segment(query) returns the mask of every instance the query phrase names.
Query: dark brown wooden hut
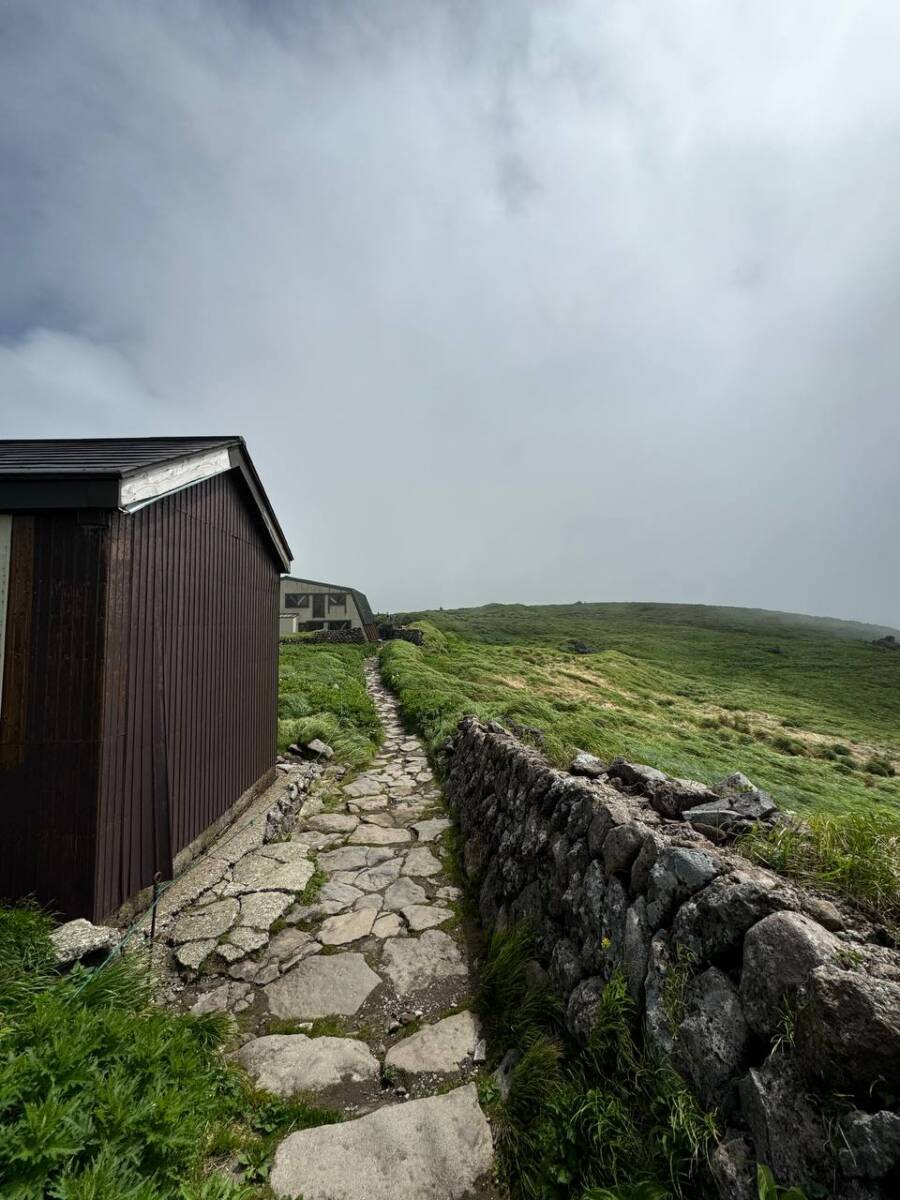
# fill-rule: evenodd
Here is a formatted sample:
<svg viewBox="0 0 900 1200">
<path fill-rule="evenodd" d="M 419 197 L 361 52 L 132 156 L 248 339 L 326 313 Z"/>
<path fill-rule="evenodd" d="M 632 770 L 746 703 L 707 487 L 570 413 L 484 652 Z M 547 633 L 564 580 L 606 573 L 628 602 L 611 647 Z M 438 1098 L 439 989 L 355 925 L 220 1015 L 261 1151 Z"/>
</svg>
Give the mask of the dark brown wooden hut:
<svg viewBox="0 0 900 1200">
<path fill-rule="evenodd" d="M 272 778 L 276 742 L 279 579 L 292 555 L 241 437 L 0 441 L 0 898 L 33 895 L 66 917 L 103 918 L 152 883 L 156 873 L 170 879 L 179 855 L 240 800 Z"/>
</svg>

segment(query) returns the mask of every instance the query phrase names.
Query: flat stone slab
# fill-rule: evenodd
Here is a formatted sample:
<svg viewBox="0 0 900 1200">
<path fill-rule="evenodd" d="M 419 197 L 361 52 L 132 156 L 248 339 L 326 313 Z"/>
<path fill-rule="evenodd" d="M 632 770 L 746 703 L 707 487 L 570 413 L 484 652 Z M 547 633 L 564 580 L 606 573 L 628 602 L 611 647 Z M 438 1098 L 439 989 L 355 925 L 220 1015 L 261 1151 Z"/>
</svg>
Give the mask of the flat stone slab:
<svg viewBox="0 0 900 1200">
<path fill-rule="evenodd" d="M 397 993 L 402 995 L 408 992 L 422 990 L 443 979 L 455 976 L 465 976 L 467 971 L 458 948 L 447 934 L 439 930 L 432 929 L 425 932 L 418 938 L 394 939 L 385 946 L 382 963 L 383 970 Z"/>
<path fill-rule="evenodd" d="M 401 910 L 403 917 L 411 931 L 416 932 L 434 928 L 448 920 L 454 915 L 452 910 L 438 906 L 426 904 L 419 904 L 405 907 Z"/>
<path fill-rule="evenodd" d="M 408 906 L 426 904 L 428 898 L 424 889 L 410 879 L 404 877 L 387 887 L 384 893 L 384 909 L 398 911 Z"/>
<path fill-rule="evenodd" d="M 288 1136 L 277 1149 L 269 1183 L 279 1200 L 300 1196 L 307 1200 L 461 1200 L 473 1192 L 479 1180 L 491 1169 L 493 1153 L 490 1129 L 478 1103 L 474 1084 L 437 1096 L 385 1107 L 358 1120 L 300 1131 Z"/>
<path fill-rule="evenodd" d="M 176 948 L 175 953 L 176 960 L 183 966 L 190 969 L 197 970 L 208 956 L 216 949 L 217 943 L 212 939 L 201 940 L 183 943 Z"/>
<path fill-rule="evenodd" d="M 377 795 L 383 791 L 384 787 L 382 783 L 368 775 L 361 775 L 355 780 L 344 786 L 342 790 L 345 797 L 355 799 Z"/>
<path fill-rule="evenodd" d="M 398 879 L 401 868 L 401 861 L 397 859 L 393 859 L 361 872 L 353 877 L 353 885 L 366 891 L 380 891 Z"/>
<path fill-rule="evenodd" d="M 341 945 L 350 943 L 367 936 L 371 931 L 376 914 L 373 908 L 362 908 L 348 913 L 332 916 L 324 921 L 316 936 L 323 945 Z"/>
<path fill-rule="evenodd" d="M 364 894 L 361 890 L 351 885 L 329 881 L 323 885 L 317 897 L 319 901 L 338 903 L 345 907 L 349 907 Z"/>
<path fill-rule="evenodd" d="M 443 1019 L 398 1042 L 389 1049 L 385 1057 L 386 1064 L 413 1074 L 425 1072 L 450 1073 L 457 1071 L 462 1063 L 473 1055 L 480 1033 L 477 1019 L 471 1012 L 465 1011 Z"/>
<path fill-rule="evenodd" d="M 358 826 L 353 832 L 348 840 L 349 845 L 368 845 L 379 846 L 396 845 L 407 843 L 412 839 L 408 829 L 388 828 L 377 825 L 366 823 Z"/>
<path fill-rule="evenodd" d="M 247 927 L 235 927 L 227 935 L 228 942 L 244 954 L 257 950 L 266 944 L 268 940 L 268 936 L 265 930 Z M 240 957 L 240 954 L 233 956 L 225 953 L 223 957 L 230 959 Z M 220 953 L 226 948 L 224 944 L 219 944 Z"/>
<path fill-rule="evenodd" d="M 335 813 L 323 813 L 310 817 L 306 822 L 307 827 L 320 832 L 341 833 L 349 832 L 355 829 L 358 823 L 358 818 L 352 815 Z"/>
<path fill-rule="evenodd" d="M 355 800 L 348 801 L 347 807 L 351 812 L 368 813 L 375 813 L 384 810 L 388 807 L 388 797 L 384 795 L 369 797 L 362 797 Z"/>
<path fill-rule="evenodd" d="M 413 824 L 412 828 L 416 832 L 417 838 L 420 843 L 425 843 L 434 841 L 446 830 L 450 827 L 451 823 L 448 819 L 442 818 L 433 818 Z"/>
<path fill-rule="evenodd" d="M 248 999 L 252 991 L 250 984 L 245 982 L 228 982 L 200 995 L 190 1010 L 194 1015 L 201 1015 L 221 1011 L 229 1011 L 233 1010 L 234 1005 Z"/>
<path fill-rule="evenodd" d="M 355 847 L 346 846 L 318 855 L 318 864 L 321 869 L 329 873 L 337 871 L 351 871 L 363 869 L 372 864 L 367 861 L 367 850 L 363 847 Z"/>
<path fill-rule="evenodd" d="M 286 863 L 282 863 L 255 852 L 245 856 L 234 868 L 232 882 L 226 886 L 225 891 L 230 896 L 246 894 L 251 891 L 278 891 L 299 892 L 304 889 L 315 870 L 313 862 L 307 859 L 300 859 Z"/>
<path fill-rule="evenodd" d="M 425 847 L 411 849 L 406 857 L 402 871 L 404 875 L 424 877 L 428 877 L 439 873 L 442 869 L 440 861 Z"/>
<path fill-rule="evenodd" d="M 202 907 L 190 909 L 182 914 L 176 922 L 172 935 L 174 942 L 181 943 L 202 940 L 216 939 L 233 925 L 237 919 L 239 911 L 238 901 L 234 897 L 215 901 Z"/>
<path fill-rule="evenodd" d="M 399 936 L 403 930 L 403 926 L 399 916 L 395 913 L 388 913 L 382 916 L 379 916 L 373 924 L 372 933 L 377 938 L 384 939 Z"/>
<path fill-rule="evenodd" d="M 329 1037 L 310 1038 L 302 1034 L 263 1036 L 243 1045 L 236 1058 L 260 1088 L 286 1098 L 300 1092 L 317 1092 L 344 1082 L 361 1082 L 378 1077 L 379 1063 L 364 1042 L 352 1038 Z"/>
<path fill-rule="evenodd" d="M 371 993 L 382 981 L 366 962 L 362 954 L 349 952 L 334 955 L 309 957 L 263 989 L 273 1016 L 290 1019 L 308 1020 L 331 1015 L 354 1015 Z"/>
<path fill-rule="evenodd" d="M 239 925 L 267 930 L 274 922 L 282 917 L 294 901 L 293 895 L 284 892 L 267 891 L 245 894 L 240 901 Z"/>
</svg>

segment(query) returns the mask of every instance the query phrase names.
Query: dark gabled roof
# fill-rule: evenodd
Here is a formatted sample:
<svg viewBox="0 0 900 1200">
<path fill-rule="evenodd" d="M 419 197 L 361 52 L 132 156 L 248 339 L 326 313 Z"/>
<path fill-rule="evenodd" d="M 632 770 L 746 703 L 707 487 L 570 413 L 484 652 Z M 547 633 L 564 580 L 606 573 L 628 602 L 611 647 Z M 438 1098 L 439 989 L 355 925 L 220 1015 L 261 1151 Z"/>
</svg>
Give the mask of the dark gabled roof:
<svg viewBox="0 0 900 1200">
<path fill-rule="evenodd" d="M 291 564 L 291 552 L 241 435 L 215 437 L 46 439 L 0 440 L 0 511 L 58 508 L 121 508 L 120 493 L 121 483 L 153 467 L 176 464 L 206 451 L 227 450 L 230 468 L 239 472 L 259 514 L 263 526 L 284 569 Z"/>
<path fill-rule="evenodd" d="M 208 449 L 243 444 L 243 439 L 237 436 L 225 437 L 127 438 L 79 439 L 29 439 L 0 441 L 0 477 L 55 478 L 63 475 L 79 477 L 87 476 L 120 478 L 131 472 L 162 463 L 174 461 Z"/>
<path fill-rule="evenodd" d="M 363 625 L 375 625 L 375 618 L 366 595 L 357 589 L 343 585 L 310 579 L 306 577 L 300 577 L 292 575 L 284 575 L 281 579 L 299 583 L 307 583 L 316 586 L 328 588 L 336 592 L 347 592 L 353 595 Z"/>
</svg>

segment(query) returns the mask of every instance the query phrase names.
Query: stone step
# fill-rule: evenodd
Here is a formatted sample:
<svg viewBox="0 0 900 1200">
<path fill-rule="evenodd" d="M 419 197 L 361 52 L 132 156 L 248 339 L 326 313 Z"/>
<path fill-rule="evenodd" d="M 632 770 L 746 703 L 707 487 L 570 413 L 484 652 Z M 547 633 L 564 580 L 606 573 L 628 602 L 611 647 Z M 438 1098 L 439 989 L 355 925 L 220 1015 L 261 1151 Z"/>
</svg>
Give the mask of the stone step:
<svg viewBox="0 0 900 1200">
<path fill-rule="evenodd" d="M 282 1200 L 300 1196 L 308 1200 L 465 1200 L 491 1170 L 493 1151 L 490 1128 L 478 1102 L 474 1083 L 440 1095 L 385 1107 L 357 1120 L 299 1131 L 288 1136 L 278 1147 L 269 1180 L 273 1193 Z"/>
</svg>

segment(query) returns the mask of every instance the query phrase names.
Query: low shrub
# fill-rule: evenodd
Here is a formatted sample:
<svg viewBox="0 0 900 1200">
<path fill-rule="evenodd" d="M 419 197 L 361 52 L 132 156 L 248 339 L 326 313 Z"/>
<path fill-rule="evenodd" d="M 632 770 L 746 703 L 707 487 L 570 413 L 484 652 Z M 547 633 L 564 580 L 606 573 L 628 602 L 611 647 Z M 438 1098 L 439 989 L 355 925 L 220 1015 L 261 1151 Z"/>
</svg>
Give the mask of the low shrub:
<svg viewBox="0 0 900 1200">
<path fill-rule="evenodd" d="M 32 907 L 0 909 L 0 1176 L 4 1200 L 247 1200 L 259 1191 L 208 1172 L 211 1160 L 239 1149 L 264 1148 L 291 1129 L 335 1119 L 336 1115 L 305 1104 L 301 1110 L 252 1089 L 239 1069 L 229 1065 L 220 1052 L 232 1026 L 224 1013 L 195 1016 L 170 1012 L 153 1004 L 146 960 L 138 953 L 115 959 L 96 972 L 77 967 L 66 975 L 56 973 L 49 936 L 53 921 Z"/>
</svg>

